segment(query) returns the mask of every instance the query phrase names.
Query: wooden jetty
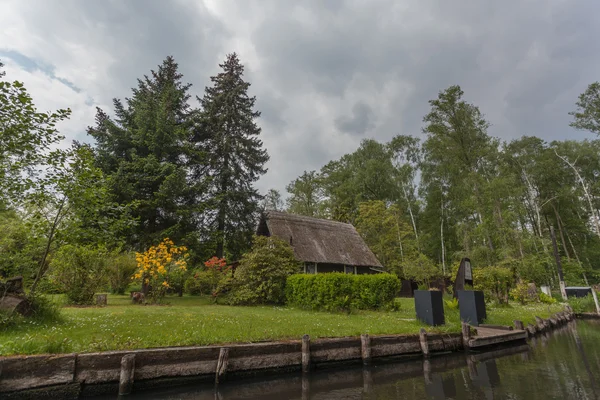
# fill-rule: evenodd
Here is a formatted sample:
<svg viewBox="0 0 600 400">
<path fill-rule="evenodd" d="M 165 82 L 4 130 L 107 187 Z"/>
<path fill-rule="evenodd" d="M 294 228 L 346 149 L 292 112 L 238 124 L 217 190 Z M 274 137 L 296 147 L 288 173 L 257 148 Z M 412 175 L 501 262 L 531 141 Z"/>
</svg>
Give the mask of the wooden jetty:
<svg viewBox="0 0 600 400">
<path fill-rule="evenodd" d="M 526 331 L 520 329 L 516 330 L 509 326 L 489 325 L 482 325 L 477 326 L 472 326 L 470 327 L 476 331 L 477 335 L 469 338 L 468 341 L 469 348 L 475 348 L 503 343 L 507 343 L 517 341 L 524 341 L 529 337 Z"/>
</svg>

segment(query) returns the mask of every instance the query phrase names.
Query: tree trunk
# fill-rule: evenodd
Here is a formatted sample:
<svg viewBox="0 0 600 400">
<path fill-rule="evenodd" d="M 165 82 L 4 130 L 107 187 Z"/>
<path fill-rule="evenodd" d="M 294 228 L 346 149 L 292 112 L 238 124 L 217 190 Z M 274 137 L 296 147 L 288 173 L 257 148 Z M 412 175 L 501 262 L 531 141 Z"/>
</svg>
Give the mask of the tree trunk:
<svg viewBox="0 0 600 400">
<path fill-rule="evenodd" d="M 556 240 L 554 230 L 552 226 L 550 226 L 550 230 L 552 242 L 553 243 L 554 255 L 556 261 L 558 274 L 559 278 L 559 283 L 563 300 L 567 300 L 567 296 L 565 290 L 565 286 L 563 274 L 561 261 L 558 252 L 558 248 L 556 244 Z"/>
<path fill-rule="evenodd" d="M 443 273 L 445 276 L 446 272 L 445 255 L 444 234 L 444 205 L 443 192 L 443 188 L 441 188 L 441 219 L 440 217 L 441 222 L 440 226 L 441 240 L 441 251 L 442 263 Z"/>
<path fill-rule="evenodd" d="M 404 262 L 404 256 L 402 243 L 401 234 L 399 227 L 399 223 L 397 215 L 394 215 L 394 218 L 396 222 L 397 232 L 398 239 L 400 248 L 402 262 Z"/>
<path fill-rule="evenodd" d="M 558 229 L 559 227 L 559 234 L 561 238 L 561 242 L 566 256 L 569 262 L 571 258 L 568 250 L 564 236 L 563 231 L 561 220 L 561 219 L 556 208 L 552 202 L 551 201 L 551 206 L 553 209 L 556 218 Z"/>
<path fill-rule="evenodd" d="M 39 268 L 34 281 L 32 285 L 30 290 L 30 294 L 34 294 L 37 286 L 40 280 L 43 276 L 47 270 L 46 266 L 46 262 L 50 249 L 52 243 L 55 235 L 56 229 L 62 218 L 62 212 L 66 203 L 66 197 L 63 197 L 60 204 L 50 229 L 43 256 L 40 262 Z"/>
<path fill-rule="evenodd" d="M 217 236 L 216 257 L 223 258 L 224 253 L 225 237 L 225 226 L 226 212 L 227 202 L 225 196 L 227 195 L 228 185 L 226 176 L 222 176 L 220 184 L 220 193 L 221 198 L 219 203 L 219 207 L 217 219 Z M 229 158 L 226 154 L 224 158 L 224 162 L 223 171 L 220 172 L 227 175 L 229 166 Z"/>
<path fill-rule="evenodd" d="M 577 177 L 582 187 L 589 206 L 590 212 L 592 216 L 592 220 L 597 234 L 600 238 L 600 223 L 597 218 L 596 209 L 594 208 L 591 196 L 588 191 L 587 186 L 585 182 L 576 167 L 572 163 L 568 161 L 566 157 L 560 156 L 556 151 L 556 149 L 554 149 L 555 154 L 561 159 L 573 170 Z"/>
<path fill-rule="evenodd" d="M 414 231 L 417 244 L 417 248 L 420 252 L 420 246 L 418 233 L 415 219 L 412 211 L 412 207 L 408 197 L 407 192 L 405 187 L 402 183 L 401 185 L 406 202 L 407 200 L 407 205 L 413 228 Z"/>
<path fill-rule="evenodd" d="M 568 240 L 570 244 L 574 255 L 579 265 L 582 270 L 583 277 L 585 282 L 585 284 L 589 286 L 589 284 L 583 265 L 580 260 L 578 256 L 577 252 L 569 235 L 568 232 L 565 232 Z"/>
</svg>

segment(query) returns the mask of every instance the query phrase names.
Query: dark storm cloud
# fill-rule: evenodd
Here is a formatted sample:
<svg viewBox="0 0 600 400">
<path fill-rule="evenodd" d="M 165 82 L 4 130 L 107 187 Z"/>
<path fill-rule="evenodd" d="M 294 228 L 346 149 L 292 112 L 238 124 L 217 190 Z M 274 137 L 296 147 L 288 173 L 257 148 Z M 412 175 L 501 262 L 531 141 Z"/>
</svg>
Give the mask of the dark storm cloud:
<svg viewBox="0 0 600 400">
<path fill-rule="evenodd" d="M 377 94 L 388 84 L 403 82 L 411 89 L 391 96 L 391 112 L 381 116 L 382 123 L 375 135 L 383 140 L 396 133 L 419 133 L 430 99 L 435 98 L 439 91 L 453 84 L 460 84 L 465 92 L 465 99 L 478 104 L 493 125 L 492 134 L 508 139 L 525 134 L 536 134 L 550 138 L 563 137 L 569 129 L 567 112 L 585 86 L 577 83 L 598 79 L 594 74 L 600 60 L 598 53 L 600 25 L 594 22 L 600 8 L 594 1 L 582 1 L 575 7 L 568 1 L 534 1 L 485 2 L 469 1 L 455 2 L 431 1 L 398 10 L 394 1 L 381 1 L 358 6 L 352 2 L 333 13 L 323 11 L 317 3 L 302 7 L 308 18 L 298 19 L 283 6 L 257 29 L 253 38 L 259 54 L 267 60 L 265 72 L 279 85 L 295 91 L 315 90 L 335 101 L 339 98 L 366 96 L 365 105 L 374 109 L 378 108 Z M 352 86 L 360 86 L 355 96 L 348 96 Z M 554 104 L 558 100 L 563 108 L 561 115 Z M 350 120 L 337 118 L 338 127 Z M 354 79 L 362 79 L 362 85 L 355 85 Z"/>
<path fill-rule="evenodd" d="M 450 85 L 460 84 L 468 101 L 478 105 L 492 125 L 490 133 L 507 141 L 525 134 L 539 136 L 547 140 L 586 136 L 568 127 L 569 115 L 578 96 L 589 83 L 600 79 L 600 26 L 597 22 L 600 6 L 596 0 L 567 1 L 563 0 L 511 0 L 500 2 L 473 0 L 429 0 L 415 1 L 371 0 L 285 2 L 280 0 L 212 1 L 211 9 L 198 0 L 112 2 L 53 1 L 33 3 L 15 1 L 27 11 L 27 34 L 37 31 L 59 53 L 71 44 L 92 56 L 98 51 L 113 60 L 105 69 L 91 95 L 105 103 L 112 97 L 126 97 L 138 78 L 157 66 L 166 55 L 175 55 L 187 82 L 193 83 L 192 94 L 200 94 L 227 52 L 239 51 L 262 117 L 263 139 L 271 155 L 268 174 L 258 183 L 262 191 L 271 186 L 282 190 L 288 182 L 306 170 L 318 169 L 330 160 L 354 149 L 365 136 L 387 141 L 397 133 L 419 135 L 423 118 L 429 109 L 428 101 Z M 89 88 L 78 79 L 72 83 L 85 90 Z M 87 68 L 84 62 L 76 71 Z"/>
<path fill-rule="evenodd" d="M 223 41 L 230 36 L 222 23 L 208 12 L 201 2 L 191 1 L 175 1 L 167 2 L 159 0 L 129 1 L 88 1 L 63 0 L 59 1 L 33 1 L 21 5 L 32 30 L 29 34 L 37 33 L 52 46 L 71 55 L 78 52 L 101 52 L 111 59 L 109 65 L 94 65 L 94 60 L 78 60 L 83 66 L 92 70 L 105 70 L 109 80 L 99 83 L 98 101 L 106 103 L 107 99 L 129 95 L 131 87 L 136 86 L 137 80 L 154 69 L 169 55 L 174 56 L 184 76 L 184 81 L 194 84 L 196 92 L 201 93 L 208 82 L 210 74 L 217 71 L 223 47 Z"/>
<path fill-rule="evenodd" d="M 373 115 L 373 111 L 369 105 L 362 102 L 357 102 L 352 108 L 351 116 L 344 116 L 336 118 L 335 122 L 335 126 L 340 130 L 347 133 L 357 135 L 361 135 L 365 133 L 369 130 L 374 127 Z"/>
</svg>

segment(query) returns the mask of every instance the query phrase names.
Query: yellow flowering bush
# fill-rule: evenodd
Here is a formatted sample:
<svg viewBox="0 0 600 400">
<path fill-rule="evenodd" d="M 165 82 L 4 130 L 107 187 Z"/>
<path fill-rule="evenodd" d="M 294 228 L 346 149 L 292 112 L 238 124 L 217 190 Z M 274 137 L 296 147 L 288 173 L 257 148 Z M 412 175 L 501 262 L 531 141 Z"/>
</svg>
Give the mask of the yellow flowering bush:
<svg viewBox="0 0 600 400">
<path fill-rule="evenodd" d="M 165 238 L 159 245 L 150 247 L 145 253 L 136 253 L 137 271 L 132 279 L 141 280 L 143 286 L 145 285 L 149 286 L 147 298 L 153 303 L 158 303 L 162 300 L 173 281 L 181 276 L 187 269 L 187 260 L 189 256 L 186 246 L 176 246 L 172 240 Z"/>
</svg>

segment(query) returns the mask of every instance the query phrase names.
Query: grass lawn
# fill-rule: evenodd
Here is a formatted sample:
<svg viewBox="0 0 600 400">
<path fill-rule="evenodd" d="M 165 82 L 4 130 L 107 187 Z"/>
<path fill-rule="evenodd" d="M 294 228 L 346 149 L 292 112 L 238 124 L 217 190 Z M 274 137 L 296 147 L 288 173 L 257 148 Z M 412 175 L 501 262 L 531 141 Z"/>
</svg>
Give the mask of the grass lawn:
<svg viewBox="0 0 600 400">
<path fill-rule="evenodd" d="M 63 322 L 51 324 L 29 321 L 7 331 L 0 331 L 0 355 L 87 352 L 172 346 L 221 344 L 236 342 L 244 343 L 271 340 L 300 339 L 303 334 L 309 334 L 312 338 L 346 336 L 356 336 L 362 333 L 377 334 L 416 334 L 423 325 L 415 320 L 414 299 L 400 299 L 401 309 L 395 312 L 358 311 L 348 314 L 306 311 L 282 306 L 239 307 L 211 304 L 209 299 L 201 297 L 168 297 L 169 305 L 159 306 L 132 305 L 129 297 L 109 295 L 107 307 L 66 307 L 62 308 Z M 562 309 L 562 305 L 535 304 L 523 306 L 512 303 L 510 307 L 494 308 L 488 306 L 488 324 L 512 325 L 514 318 L 533 323 L 535 315 L 545 318 Z M 461 332 L 458 310 L 446 309 L 446 326 L 436 328 L 426 327 L 427 331 L 442 332 Z"/>
</svg>

